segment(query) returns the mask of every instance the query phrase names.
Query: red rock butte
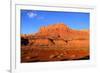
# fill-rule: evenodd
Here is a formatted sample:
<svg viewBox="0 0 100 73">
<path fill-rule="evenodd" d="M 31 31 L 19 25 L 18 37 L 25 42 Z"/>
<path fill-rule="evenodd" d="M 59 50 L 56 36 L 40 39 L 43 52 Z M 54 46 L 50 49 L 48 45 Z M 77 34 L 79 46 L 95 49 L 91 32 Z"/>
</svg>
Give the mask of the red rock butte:
<svg viewBox="0 0 100 73">
<path fill-rule="evenodd" d="M 21 62 L 36 62 L 53 61 L 72 60 L 76 60 L 86 58 L 84 59 L 89 59 L 89 30 L 83 30 L 85 29 L 79 30 L 73 29 L 69 27 L 63 23 L 59 23 L 57 24 L 53 24 L 46 26 L 40 27 L 39 31 L 37 33 L 33 34 L 21 35 Z"/>
</svg>

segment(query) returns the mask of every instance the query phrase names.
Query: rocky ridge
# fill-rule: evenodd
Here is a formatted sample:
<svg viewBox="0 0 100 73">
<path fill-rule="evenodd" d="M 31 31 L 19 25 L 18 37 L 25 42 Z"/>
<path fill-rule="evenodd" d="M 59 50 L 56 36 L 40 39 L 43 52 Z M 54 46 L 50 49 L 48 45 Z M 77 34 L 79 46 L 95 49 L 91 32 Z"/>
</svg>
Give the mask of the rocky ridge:
<svg viewBox="0 0 100 73">
<path fill-rule="evenodd" d="M 84 30 L 77 30 L 69 28 L 68 26 L 63 23 L 57 23 L 59 24 L 55 24 L 41 27 L 37 33 L 33 34 L 23 35 L 25 34 L 21 35 L 21 42 L 22 58 L 22 62 L 27 62 L 39 60 L 40 61 L 50 61 L 61 60 L 68 59 L 66 60 L 74 59 L 78 59 L 89 56 L 89 32 L 88 30 L 82 31 Z M 35 56 L 34 52 L 36 53 L 37 51 L 37 57 L 39 57 L 35 59 L 31 58 L 33 59 L 27 59 L 26 55 L 22 54 L 27 50 L 35 50 L 28 56 L 31 57 Z M 56 57 L 57 58 L 52 58 L 57 54 L 55 54 L 58 50 L 58 56 L 60 56 L 60 54 L 63 54 L 64 56 L 60 58 Z M 47 51 L 47 55 L 45 58 L 46 53 Z M 66 53 L 68 53 L 69 51 L 69 54 L 66 55 Z M 27 52 L 28 54 L 31 52 Z M 61 51 L 62 49 L 62 53 Z M 67 52 L 65 52 L 66 50 Z"/>
</svg>

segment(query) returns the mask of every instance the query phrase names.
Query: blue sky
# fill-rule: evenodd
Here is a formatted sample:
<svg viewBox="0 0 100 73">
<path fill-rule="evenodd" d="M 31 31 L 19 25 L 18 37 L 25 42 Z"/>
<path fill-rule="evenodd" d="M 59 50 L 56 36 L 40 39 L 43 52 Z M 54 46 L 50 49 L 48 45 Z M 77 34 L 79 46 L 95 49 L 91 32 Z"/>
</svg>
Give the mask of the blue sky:
<svg viewBox="0 0 100 73">
<path fill-rule="evenodd" d="M 21 32 L 22 34 L 26 34 L 38 32 L 39 28 L 42 26 L 46 26 L 52 24 L 59 23 L 63 23 L 69 26 L 70 28 L 79 30 L 84 29 L 89 29 L 89 23 L 90 19 L 89 21 L 90 14 L 89 13 L 75 12 L 62 12 L 58 11 L 60 12 L 52 11 L 47 11 L 33 10 L 21 10 L 21 17 L 20 15 L 21 19 Z"/>
</svg>

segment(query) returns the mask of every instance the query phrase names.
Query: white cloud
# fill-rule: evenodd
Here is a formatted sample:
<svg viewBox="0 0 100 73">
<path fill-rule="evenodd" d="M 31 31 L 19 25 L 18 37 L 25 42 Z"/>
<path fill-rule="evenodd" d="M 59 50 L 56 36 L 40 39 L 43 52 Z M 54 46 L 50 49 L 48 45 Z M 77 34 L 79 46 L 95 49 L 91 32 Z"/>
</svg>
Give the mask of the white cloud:
<svg viewBox="0 0 100 73">
<path fill-rule="evenodd" d="M 35 12 L 28 12 L 27 14 L 29 18 L 35 18 L 39 20 L 44 20 L 44 17 L 40 16 Z"/>
<path fill-rule="evenodd" d="M 38 15 L 36 13 L 32 12 L 28 12 L 27 15 L 31 18 L 36 17 Z"/>
</svg>

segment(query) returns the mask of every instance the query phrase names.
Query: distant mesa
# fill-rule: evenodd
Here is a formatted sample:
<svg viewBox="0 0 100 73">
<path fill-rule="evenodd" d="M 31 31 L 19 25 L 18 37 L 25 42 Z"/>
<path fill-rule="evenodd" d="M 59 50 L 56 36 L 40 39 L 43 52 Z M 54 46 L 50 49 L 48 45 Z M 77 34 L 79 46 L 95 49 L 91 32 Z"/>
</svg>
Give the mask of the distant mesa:
<svg viewBox="0 0 100 73">
<path fill-rule="evenodd" d="M 46 26 L 40 27 L 39 32 L 38 31 L 35 35 L 35 36 L 39 37 L 37 36 L 44 37 L 50 37 L 55 38 L 58 39 L 56 38 L 68 39 L 72 39 L 83 38 L 87 38 L 88 39 L 89 34 L 88 30 L 78 30 L 72 29 L 68 26 L 63 23 L 57 23 L 59 24 L 54 24 Z M 86 31 L 88 32 L 83 32 Z"/>
</svg>

